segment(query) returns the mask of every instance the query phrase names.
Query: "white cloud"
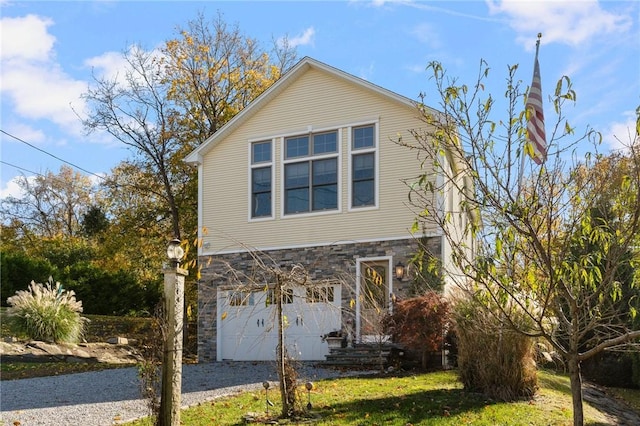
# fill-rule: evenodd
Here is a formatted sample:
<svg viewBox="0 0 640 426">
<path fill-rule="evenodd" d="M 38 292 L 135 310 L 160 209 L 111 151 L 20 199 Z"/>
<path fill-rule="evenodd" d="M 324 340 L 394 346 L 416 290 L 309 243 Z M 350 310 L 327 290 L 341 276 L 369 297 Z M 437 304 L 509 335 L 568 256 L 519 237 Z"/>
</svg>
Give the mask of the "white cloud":
<svg viewBox="0 0 640 426">
<path fill-rule="evenodd" d="M 143 80 L 139 72 L 134 71 L 130 62 L 136 63 L 138 57 L 147 57 L 162 58 L 164 55 L 159 47 L 148 51 L 143 50 L 139 45 L 133 44 L 124 52 L 109 51 L 102 54 L 85 60 L 84 65 L 92 69 L 92 73 L 99 79 L 105 79 L 109 81 L 114 81 L 125 87 L 129 85 L 128 78 L 133 78 L 141 84 L 146 84 Z M 128 61 L 127 57 L 131 58 Z"/>
<path fill-rule="evenodd" d="M 19 135 L 20 138 L 31 143 L 35 145 L 41 144 L 47 140 L 47 136 L 42 130 L 36 129 L 24 123 L 3 123 L 3 130 L 5 130 L 9 133 L 13 135 Z M 10 138 L 6 138 L 5 141 L 14 141 Z"/>
<path fill-rule="evenodd" d="M 510 27 L 517 33 L 516 41 L 530 50 L 536 46 L 532 42 L 537 33 L 542 33 L 542 44 L 555 42 L 575 46 L 586 42 L 595 37 L 601 37 L 608 34 L 623 33 L 629 30 L 632 24 L 632 20 L 628 15 L 612 13 L 603 9 L 596 0 L 572 1 L 527 1 L 505 0 L 486 0 L 491 15 L 507 15 Z"/>
<path fill-rule="evenodd" d="M 356 0 L 351 2 L 353 3 L 360 4 L 364 4 L 376 8 L 385 7 L 386 5 L 405 4 L 412 4 L 415 2 L 412 0 L 360 0 Z"/>
<path fill-rule="evenodd" d="M 24 17 L 12 18 L 4 18 L 0 19 L 0 31 L 2 35 L 0 58 L 4 61 L 15 58 L 18 58 L 31 61 L 46 61 L 50 59 L 55 41 L 55 37 L 48 33 L 48 27 L 52 25 L 53 21 L 49 19 L 30 14 Z"/>
<path fill-rule="evenodd" d="M 97 78 L 105 78 L 109 80 L 113 80 L 119 77 L 123 77 L 123 73 L 127 68 L 127 63 L 122 52 L 106 52 L 101 55 L 90 58 L 84 61 L 85 65 L 92 68 Z"/>
<path fill-rule="evenodd" d="M 5 187 L 0 189 L 0 199 L 4 199 L 10 196 L 19 199 L 23 198 L 25 196 L 25 192 L 21 188 L 21 187 L 17 181 L 25 179 L 25 176 L 16 176 L 7 182 Z M 36 176 L 28 176 L 26 179 L 32 183 L 36 178 Z"/>
<path fill-rule="evenodd" d="M 315 30 L 313 27 L 308 27 L 310 28 L 305 29 L 303 33 L 292 38 L 288 39 L 289 46 L 293 48 L 300 46 L 309 45 L 313 45 Z"/>
<path fill-rule="evenodd" d="M 636 121 L 635 112 L 631 111 L 625 112 L 625 120 L 622 122 L 616 122 L 612 123 L 608 132 L 603 135 L 603 140 L 609 147 L 612 151 L 617 150 L 625 150 L 636 137 L 635 132 Z"/>
<path fill-rule="evenodd" d="M 421 23 L 413 28 L 411 33 L 418 41 L 432 49 L 437 49 L 442 48 L 443 44 L 437 31 L 431 24 L 427 23 Z"/>
<path fill-rule="evenodd" d="M 81 126 L 76 115 L 70 105 L 82 111 L 83 103 L 80 96 L 86 88 L 86 83 L 72 78 L 55 61 L 55 37 L 48 33 L 48 27 L 54 24 L 50 19 L 32 15 L 19 18 L 1 18 L 2 42 L 2 57 L 3 65 L 0 71 L 0 93 L 11 101 L 11 111 L 20 118 L 33 120 L 42 119 L 49 120 L 64 128 L 67 133 L 81 134 Z"/>
<path fill-rule="evenodd" d="M 82 105 L 80 96 L 86 88 L 86 83 L 73 79 L 66 74 L 55 64 L 50 64 L 46 67 L 22 61 L 9 61 L 10 66 L 4 67 L 1 74 L 3 82 L 2 92 L 7 94 L 13 101 L 14 111 L 24 118 L 33 119 L 47 119 L 69 130 L 79 125 L 77 117 L 71 108 L 72 103 L 77 106 Z"/>
</svg>

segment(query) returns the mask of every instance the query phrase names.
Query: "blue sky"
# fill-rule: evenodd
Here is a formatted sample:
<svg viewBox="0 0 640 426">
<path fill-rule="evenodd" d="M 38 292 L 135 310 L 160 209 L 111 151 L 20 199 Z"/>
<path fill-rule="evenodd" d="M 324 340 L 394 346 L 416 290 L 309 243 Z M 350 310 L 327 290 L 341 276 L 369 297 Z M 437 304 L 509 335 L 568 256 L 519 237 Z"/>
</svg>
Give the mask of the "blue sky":
<svg viewBox="0 0 640 426">
<path fill-rule="evenodd" d="M 16 193 L 12 178 L 50 171 L 58 172 L 64 160 L 94 174 L 106 173 L 131 153 L 104 134 L 85 135 L 77 115 L 85 111 L 80 96 L 90 84 L 92 72 L 110 73 L 119 68 L 119 53 L 135 42 L 148 49 L 156 48 L 201 12 L 212 19 L 219 11 L 228 24 L 237 24 L 242 33 L 259 41 L 266 50 L 274 39 L 286 36 L 296 45 L 299 57 L 309 56 L 415 100 L 424 91 L 430 104 L 430 84 L 425 68 L 429 61 L 439 60 L 452 76 L 458 76 L 461 82 L 474 83 L 481 58 L 490 63 L 492 80 L 487 89 L 495 97 L 503 96 L 507 65 L 519 64 L 518 76 L 526 86 L 530 84 L 537 32 L 543 33 L 540 55 L 543 95 L 546 100 L 560 77 L 568 74 L 574 85 L 579 103 L 566 112 L 571 123 L 580 129 L 590 125 L 603 133 L 606 148 L 618 148 L 616 137 L 628 141 L 640 100 L 640 2 L 632 1 L 425 1 L 376 1 L 286 2 L 90 1 L 44 2 L 0 0 L 0 58 L 1 130 L 24 141 L 0 133 L 0 196 Z M 552 115 L 551 104 L 545 103 L 547 121 Z"/>
</svg>

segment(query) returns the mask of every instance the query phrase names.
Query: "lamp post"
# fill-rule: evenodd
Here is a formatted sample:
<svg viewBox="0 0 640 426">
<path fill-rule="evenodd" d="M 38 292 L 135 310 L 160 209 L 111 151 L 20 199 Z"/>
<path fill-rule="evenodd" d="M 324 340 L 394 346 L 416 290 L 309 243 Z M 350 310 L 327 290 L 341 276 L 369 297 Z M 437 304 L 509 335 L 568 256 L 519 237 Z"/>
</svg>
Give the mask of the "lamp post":
<svg viewBox="0 0 640 426">
<path fill-rule="evenodd" d="M 182 366 L 184 295 L 184 280 L 189 272 L 179 267 L 184 251 L 180 245 L 180 240 L 176 238 L 170 241 L 167 247 L 167 256 L 170 263 L 163 269 L 164 277 L 164 295 L 166 330 L 162 369 L 162 384 L 160 408 L 160 426 L 180 426 L 180 420 Z"/>
</svg>

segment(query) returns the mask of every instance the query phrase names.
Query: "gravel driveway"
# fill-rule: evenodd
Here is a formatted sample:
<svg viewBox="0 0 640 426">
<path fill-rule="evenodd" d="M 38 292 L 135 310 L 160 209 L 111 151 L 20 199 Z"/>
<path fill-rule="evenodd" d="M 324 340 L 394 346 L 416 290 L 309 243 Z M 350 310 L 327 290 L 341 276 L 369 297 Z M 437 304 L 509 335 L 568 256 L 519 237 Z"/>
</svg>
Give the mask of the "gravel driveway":
<svg viewBox="0 0 640 426">
<path fill-rule="evenodd" d="M 140 386 L 135 367 L 49 377 L 6 381 L 0 382 L 0 424 L 6 426 L 61 426 L 97 426 L 119 424 L 148 414 L 144 400 L 140 399 Z M 217 362 L 208 364 L 184 365 L 183 370 L 182 405 L 189 406 L 242 390 L 261 388 L 264 381 L 278 381 L 274 363 L 234 362 Z M 299 369 L 299 382 L 341 376 L 339 371 L 317 368 L 310 364 L 303 364 Z"/>
</svg>

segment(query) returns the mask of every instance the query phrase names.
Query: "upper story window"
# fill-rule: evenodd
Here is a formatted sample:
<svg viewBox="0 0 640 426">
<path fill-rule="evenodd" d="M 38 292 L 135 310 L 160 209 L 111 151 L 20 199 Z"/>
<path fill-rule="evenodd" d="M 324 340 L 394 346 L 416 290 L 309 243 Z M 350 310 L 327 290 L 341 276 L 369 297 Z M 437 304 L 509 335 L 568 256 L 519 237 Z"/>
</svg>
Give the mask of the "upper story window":
<svg viewBox="0 0 640 426">
<path fill-rule="evenodd" d="M 374 206 L 376 203 L 376 147 L 375 125 L 352 127 L 351 144 L 351 207 L 357 207 Z"/>
<path fill-rule="evenodd" d="M 290 214 L 338 209 L 338 131 L 319 133 L 285 138 L 284 143 L 285 160 L 284 165 L 284 214 Z"/>
<path fill-rule="evenodd" d="M 272 217 L 272 145 L 271 141 L 256 142 L 251 144 L 251 218 Z"/>
</svg>

